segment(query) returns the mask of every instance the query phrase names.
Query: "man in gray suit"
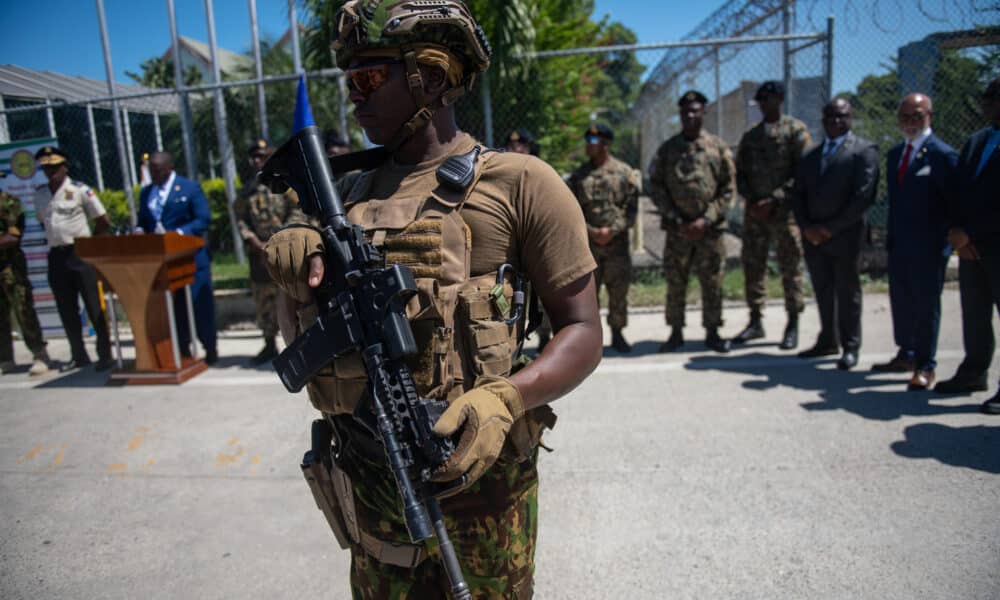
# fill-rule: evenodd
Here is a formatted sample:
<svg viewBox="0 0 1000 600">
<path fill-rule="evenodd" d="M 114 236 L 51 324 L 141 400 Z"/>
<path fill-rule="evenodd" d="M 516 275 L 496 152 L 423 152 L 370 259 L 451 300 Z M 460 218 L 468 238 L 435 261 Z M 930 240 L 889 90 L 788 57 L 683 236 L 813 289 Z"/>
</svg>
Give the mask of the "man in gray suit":
<svg viewBox="0 0 1000 600">
<path fill-rule="evenodd" d="M 823 108 L 824 141 L 805 155 L 799 164 L 792 197 L 792 208 L 802 233 L 805 259 L 816 295 L 821 321 L 821 331 L 813 348 L 800 352 L 799 357 L 810 358 L 835 354 L 844 349 L 837 367 L 846 371 L 856 366 L 861 342 L 862 295 L 859 274 L 859 257 L 866 230 L 865 213 L 874 202 L 879 174 L 877 146 L 851 133 L 852 109 L 848 100 L 836 97 Z"/>
</svg>

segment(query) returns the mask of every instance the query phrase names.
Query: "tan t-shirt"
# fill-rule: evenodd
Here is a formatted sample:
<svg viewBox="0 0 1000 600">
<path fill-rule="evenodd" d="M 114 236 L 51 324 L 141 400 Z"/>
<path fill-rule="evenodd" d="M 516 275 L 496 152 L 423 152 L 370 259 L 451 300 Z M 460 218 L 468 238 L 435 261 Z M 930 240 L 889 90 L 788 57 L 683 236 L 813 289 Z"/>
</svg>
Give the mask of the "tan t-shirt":
<svg viewBox="0 0 1000 600">
<path fill-rule="evenodd" d="M 47 184 L 37 187 L 34 199 L 37 218 L 43 223 L 49 246 L 54 247 L 72 245 L 76 238 L 91 236 L 91 232 L 88 220 L 97 218 L 107 213 L 97 195 L 86 185 L 72 181 L 67 177 L 57 191 L 53 195 Z"/>
<path fill-rule="evenodd" d="M 475 277 L 496 271 L 503 263 L 509 263 L 519 272 L 526 275 L 541 296 L 556 291 L 593 271 L 597 267 L 590 253 L 583 214 L 573 194 L 555 171 L 546 163 L 530 155 L 488 151 L 478 164 L 481 171 L 478 181 L 459 212 L 471 231 L 471 276 Z M 365 200 L 385 200 L 391 197 L 429 197 L 439 186 L 435 172 L 446 156 L 414 165 L 399 165 L 391 162 L 378 168 L 373 175 L 371 188 L 365 196 Z M 451 154 L 461 154 L 470 151 L 478 142 L 463 133 Z"/>
</svg>

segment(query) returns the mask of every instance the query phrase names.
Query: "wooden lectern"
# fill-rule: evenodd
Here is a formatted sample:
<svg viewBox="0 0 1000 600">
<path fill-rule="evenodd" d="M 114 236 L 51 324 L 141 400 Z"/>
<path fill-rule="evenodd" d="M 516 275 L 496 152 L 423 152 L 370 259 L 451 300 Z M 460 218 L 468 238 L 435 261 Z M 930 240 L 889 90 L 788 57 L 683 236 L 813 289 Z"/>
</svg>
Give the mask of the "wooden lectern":
<svg viewBox="0 0 1000 600">
<path fill-rule="evenodd" d="M 196 348 L 189 285 L 193 283 L 196 268 L 194 257 L 205 241 L 200 237 L 169 232 L 162 234 L 142 234 L 123 236 L 96 236 L 76 239 L 75 246 L 80 258 L 94 266 L 101 276 L 114 290 L 123 306 L 133 333 L 136 358 L 111 372 L 111 382 L 133 384 L 180 384 L 206 369 L 206 362 L 196 357 L 185 357 L 179 352 L 172 294 L 176 290 L 186 288 L 188 314 L 192 348 Z"/>
</svg>

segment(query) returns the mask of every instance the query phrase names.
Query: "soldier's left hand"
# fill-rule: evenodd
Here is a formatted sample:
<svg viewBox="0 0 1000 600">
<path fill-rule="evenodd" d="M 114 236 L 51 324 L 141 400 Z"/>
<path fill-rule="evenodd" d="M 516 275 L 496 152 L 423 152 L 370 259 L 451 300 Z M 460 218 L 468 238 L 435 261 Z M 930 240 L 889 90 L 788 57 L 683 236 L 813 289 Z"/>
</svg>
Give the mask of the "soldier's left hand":
<svg viewBox="0 0 1000 600">
<path fill-rule="evenodd" d="M 476 386 L 453 401 L 434 425 L 433 431 L 436 435 L 444 437 L 453 435 L 461 428 L 461 434 L 455 452 L 433 475 L 432 480 L 444 482 L 452 481 L 464 475 L 468 476 L 464 488 L 476 481 L 498 458 L 511 425 L 524 414 L 523 400 L 519 391 L 509 380 L 501 377 L 483 377 L 478 380 Z"/>
<path fill-rule="evenodd" d="M 683 226 L 682 227 L 682 234 L 688 241 L 699 241 L 704 238 L 707 231 L 707 221 L 703 218 L 699 218 Z"/>
<path fill-rule="evenodd" d="M 770 198 L 766 198 L 755 203 L 751 206 L 751 214 L 757 219 L 763 221 L 769 219 L 772 213 L 774 205 L 774 200 Z"/>
</svg>

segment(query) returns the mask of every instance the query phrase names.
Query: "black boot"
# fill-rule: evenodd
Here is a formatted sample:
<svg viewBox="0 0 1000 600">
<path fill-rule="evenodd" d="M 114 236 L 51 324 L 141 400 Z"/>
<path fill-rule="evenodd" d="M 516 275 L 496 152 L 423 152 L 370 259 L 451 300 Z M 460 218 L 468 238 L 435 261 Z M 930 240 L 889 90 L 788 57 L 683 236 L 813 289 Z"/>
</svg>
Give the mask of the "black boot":
<svg viewBox="0 0 1000 600">
<path fill-rule="evenodd" d="M 732 339 L 732 344 L 743 344 L 749 341 L 765 337 L 765 331 L 761 322 L 761 314 L 756 311 L 751 313 L 750 321 L 744 330 Z"/>
<path fill-rule="evenodd" d="M 617 351 L 621 353 L 629 353 L 632 349 L 631 345 L 626 341 L 620 329 L 618 328 L 612 328 L 612 337 L 611 346 Z"/>
<path fill-rule="evenodd" d="M 265 339 L 265 347 L 254 357 L 250 361 L 251 365 L 256 366 L 269 362 L 278 356 L 278 354 L 274 338 Z"/>
<path fill-rule="evenodd" d="M 779 348 L 783 350 L 788 350 L 796 348 L 798 344 L 798 322 L 797 315 L 789 315 L 789 317 Z"/>
<path fill-rule="evenodd" d="M 662 353 L 675 351 L 684 345 L 684 340 L 681 327 L 678 326 L 673 328 L 671 334 L 667 340 L 659 346 L 659 351 Z"/>
<path fill-rule="evenodd" d="M 731 345 L 729 341 L 722 338 L 718 335 L 717 329 L 713 328 L 707 329 L 705 344 L 706 347 L 718 353 L 729 353 Z"/>
</svg>

